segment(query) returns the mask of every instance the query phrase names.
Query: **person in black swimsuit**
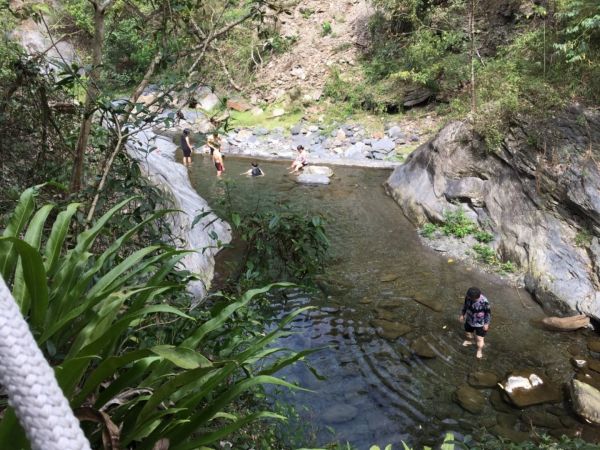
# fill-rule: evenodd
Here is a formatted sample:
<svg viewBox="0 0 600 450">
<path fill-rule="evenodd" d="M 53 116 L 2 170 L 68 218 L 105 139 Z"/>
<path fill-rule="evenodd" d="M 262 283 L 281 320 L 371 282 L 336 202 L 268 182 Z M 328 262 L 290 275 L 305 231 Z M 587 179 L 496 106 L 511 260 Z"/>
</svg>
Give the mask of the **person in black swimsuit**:
<svg viewBox="0 0 600 450">
<path fill-rule="evenodd" d="M 253 177 L 264 176 L 265 174 L 256 162 L 252 162 L 251 165 L 251 169 L 241 174 L 242 175 L 252 176 Z"/>
<path fill-rule="evenodd" d="M 190 129 L 185 129 L 181 138 L 181 146 L 183 153 L 183 157 L 184 155 L 183 161 L 184 165 L 191 165 L 192 161 L 191 158 L 192 148 L 189 137 L 190 135 Z"/>
</svg>

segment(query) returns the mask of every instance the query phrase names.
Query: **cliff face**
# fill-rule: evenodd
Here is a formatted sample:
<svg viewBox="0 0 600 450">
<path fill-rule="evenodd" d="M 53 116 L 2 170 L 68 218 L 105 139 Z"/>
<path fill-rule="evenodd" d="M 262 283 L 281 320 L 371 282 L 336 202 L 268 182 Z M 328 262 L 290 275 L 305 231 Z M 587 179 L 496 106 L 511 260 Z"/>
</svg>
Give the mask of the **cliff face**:
<svg viewBox="0 0 600 450">
<path fill-rule="evenodd" d="M 526 271 L 526 287 L 549 312 L 563 314 L 575 309 L 600 320 L 600 111 L 574 105 L 545 123 L 523 122 L 514 124 L 499 150 L 494 153 L 487 152 L 480 141 L 471 142 L 471 129 L 462 122 L 450 123 L 432 140 L 415 151 L 403 166 L 396 169 L 387 182 L 388 190 L 410 219 L 418 225 L 427 221 L 441 222 L 445 211 L 461 207 L 484 228 L 493 231 L 497 237 L 493 244 L 501 256 L 519 263 Z"/>
</svg>

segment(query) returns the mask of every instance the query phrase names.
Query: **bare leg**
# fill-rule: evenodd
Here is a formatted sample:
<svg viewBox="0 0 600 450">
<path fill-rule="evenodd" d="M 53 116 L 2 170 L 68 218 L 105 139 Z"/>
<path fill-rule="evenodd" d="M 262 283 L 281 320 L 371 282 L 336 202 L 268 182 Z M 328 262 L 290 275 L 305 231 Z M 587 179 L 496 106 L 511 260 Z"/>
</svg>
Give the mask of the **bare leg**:
<svg viewBox="0 0 600 450">
<path fill-rule="evenodd" d="M 465 335 L 466 337 L 462 344 L 465 347 L 473 344 L 473 333 L 466 332 Z"/>
<path fill-rule="evenodd" d="M 483 353 L 482 353 L 484 345 L 484 337 L 476 336 L 477 348 L 476 358 L 481 358 L 483 357 Z"/>
</svg>

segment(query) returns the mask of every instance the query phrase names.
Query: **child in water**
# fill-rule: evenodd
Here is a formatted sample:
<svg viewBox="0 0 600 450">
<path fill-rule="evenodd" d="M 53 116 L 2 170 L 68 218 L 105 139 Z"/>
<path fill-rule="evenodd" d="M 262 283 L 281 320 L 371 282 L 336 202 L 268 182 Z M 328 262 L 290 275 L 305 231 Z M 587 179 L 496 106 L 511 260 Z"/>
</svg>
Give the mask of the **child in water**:
<svg viewBox="0 0 600 450">
<path fill-rule="evenodd" d="M 191 159 L 192 149 L 189 136 L 190 136 L 190 129 L 185 129 L 181 138 L 181 146 L 183 153 L 183 161 L 184 165 L 191 165 L 192 161 Z"/>
<path fill-rule="evenodd" d="M 466 338 L 462 344 L 465 347 L 473 344 L 473 338 L 475 337 L 477 348 L 476 358 L 480 359 L 483 355 L 484 339 L 487 333 L 491 319 L 491 311 L 489 303 L 486 297 L 482 294 L 480 289 L 476 287 L 472 287 L 468 289 L 465 297 L 464 304 L 459 317 L 459 321 L 464 322 L 464 327 L 466 334 Z"/>
<path fill-rule="evenodd" d="M 251 165 L 251 169 L 239 175 L 245 175 L 254 177 L 263 176 L 266 174 L 259 168 L 258 163 L 252 161 Z"/>
<path fill-rule="evenodd" d="M 308 163 L 308 154 L 302 145 L 298 145 L 297 149 L 298 153 L 296 158 L 290 167 L 290 173 L 296 173 L 303 169 Z"/>
</svg>

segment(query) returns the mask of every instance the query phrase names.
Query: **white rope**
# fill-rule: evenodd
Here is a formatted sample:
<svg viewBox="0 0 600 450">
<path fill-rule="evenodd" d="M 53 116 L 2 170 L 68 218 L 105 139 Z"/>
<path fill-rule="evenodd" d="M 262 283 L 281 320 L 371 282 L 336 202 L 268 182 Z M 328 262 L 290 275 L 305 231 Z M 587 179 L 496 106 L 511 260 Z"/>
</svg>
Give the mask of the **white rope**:
<svg viewBox="0 0 600 450">
<path fill-rule="evenodd" d="M 33 450 L 89 450 L 90 446 L 80 427 L 79 422 L 75 417 L 54 376 L 54 372 L 43 356 L 2 277 L 0 277 L 0 383 L 7 391 L 9 398 L 9 404 L 13 407 L 20 422 L 25 431 Z"/>
</svg>

